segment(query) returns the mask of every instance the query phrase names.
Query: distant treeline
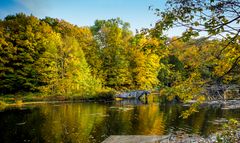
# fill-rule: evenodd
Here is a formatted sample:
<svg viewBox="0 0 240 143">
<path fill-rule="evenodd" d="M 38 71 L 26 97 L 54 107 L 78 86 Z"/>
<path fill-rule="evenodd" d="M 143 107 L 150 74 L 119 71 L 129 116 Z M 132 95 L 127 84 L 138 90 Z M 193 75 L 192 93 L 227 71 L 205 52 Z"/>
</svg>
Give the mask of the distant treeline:
<svg viewBox="0 0 240 143">
<path fill-rule="evenodd" d="M 145 32 L 134 34 L 129 30 L 130 25 L 118 18 L 106 20 L 96 20 L 94 25 L 90 27 L 80 27 L 71 24 L 63 20 L 47 17 L 43 19 L 39 19 L 31 15 L 30 16 L 21 13 L 14 15 L 10 15 L 0 21 L 0 94 L 13 94 L 21 92 L 42 92 L 51 95 L 57 94 L 68 95 L 74 94 L 79 95 L 93 95 L 105 89 L 127 90 L 134 89 L 144 89 L 163 88 L 172 95 L 178 95 L 185 92 L 198 92 L 197 86 L 210 82 L 215 83 L 240 83 L 239 54 L 240 56 L 239 44 L 234 44 L 226 47 L 227 41 L 214 39 L 215 40 L 193 39 L 186 42 L 176 37 L 170 38 L 157 37 Z"/>
</svg>

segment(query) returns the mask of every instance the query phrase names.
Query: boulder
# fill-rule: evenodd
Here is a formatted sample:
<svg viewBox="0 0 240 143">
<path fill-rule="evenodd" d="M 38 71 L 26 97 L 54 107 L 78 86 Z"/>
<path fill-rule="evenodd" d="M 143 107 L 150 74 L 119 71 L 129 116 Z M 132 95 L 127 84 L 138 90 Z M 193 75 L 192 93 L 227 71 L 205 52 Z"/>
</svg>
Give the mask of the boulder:
<svg viewBox="0 0 240 143">
<path fill-rule="evenodd" d="M 137 91 L 124 92 L 120 94 L 119 94 L 115 97 L 119 98 L 123 98 L 130 99 L 128 98 L 138 99 L 142 96 L 144 95 L 148 95 L 151 93 L 149 91 L 145 90 L 135 90 Z"/>
</svg>

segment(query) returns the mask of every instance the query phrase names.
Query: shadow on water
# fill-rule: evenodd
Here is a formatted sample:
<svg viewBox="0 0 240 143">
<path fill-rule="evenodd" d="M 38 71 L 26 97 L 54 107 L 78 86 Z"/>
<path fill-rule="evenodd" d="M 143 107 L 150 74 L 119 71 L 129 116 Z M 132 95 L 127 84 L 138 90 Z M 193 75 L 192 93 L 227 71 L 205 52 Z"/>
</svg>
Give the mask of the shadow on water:
<svg viewBox="0 0 240 143">
<path fill-rule="evenodd" d="M 7 142 L 11 143 L 24 142 L 44 142 L 44 140 L 41 136 L 41 124 L 45 121 L 44 114 L 41 113 L 40 108 L 33 108 L 35 109 L 28 108 L 25 108 L 21 109 L 17 109 L 7 110 L 3 112 L 0 112 L 0 142 Z"/>
<path fill-rule="evenodd" d="M 104 104 L 96 103 L 73 103 L 51 104 L 46 104 L 31 106 L 29 105 L 21 109 L 17 108 L 7 109 L 0 112 L 0 143 L 9 142 L 74 142 L 101 142 L 109 136 L 112 135 L 163 135 L 177 131 L 183 131 L 187 133 L 194 133 L 206 136 L 213 132 L 217 131 L 219 127 L 219 122 L 214 122 L 217 120 L 232 118 L 240 118 L 240 110 L 222 110 L 219 108 L 209 108 L 211 107 L 202 108 L 199 112 L 194 114 L 185 120 L 180 118 L 181 112 L 186 108 L 178 104 L 162 102 L 145 102 L 133 100 L 125 100 L 116 102 Z"/>
</svg>

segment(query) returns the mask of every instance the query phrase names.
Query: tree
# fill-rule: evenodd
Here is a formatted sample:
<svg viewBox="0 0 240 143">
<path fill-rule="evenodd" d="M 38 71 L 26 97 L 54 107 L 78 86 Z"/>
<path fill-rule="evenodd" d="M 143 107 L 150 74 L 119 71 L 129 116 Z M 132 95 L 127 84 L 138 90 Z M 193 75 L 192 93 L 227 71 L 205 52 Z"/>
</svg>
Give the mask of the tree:
<svg viewBox="0 0 240 143">
<path fill-rule="evenodd" d="M 55 48 L 56 44 L 54 44 L 54 39 L 58 39 L 58 35 L 56 35 L 48 24 L 39 20 L 33 16 L 27 16 L 21 13 L 20 14 L 7 16 L 4 20 L 0 22 L 0 35 L 1 39 L 0 46 L 0 67 L 0 89 L 1 93 L 14 93 L 24 91 L 39 91 L 38 87 L 47 84 L 46 80 L 42 79 L 43 77 L 38 74 L 47 74 L 49 70 L 55 70 L 48 67 L 52 64 L 51 63 L 42 65 L 36 64 L 46 55 L 45 52 Z M 53 77 L 49 76 L 44 78 L 49 78 L 49 82 Z M 45 60 L 49 62 L 49 59 Z M 42 69 L 40 73 L 39 69 Z"/>
<path fill-rule="evenodd" d="M 81 47 L 75 38 L 66 36 L 63 39 L 63 45 L 59 50 L 59 57 L 58 61 L 59 65 L 58 64 L 59 70 L 58 69 L 59 77 L 59 92 L 64 94 L 77 94 L 86 95 L 94 93 L 97 89 L 101 88 L 101 86 L 99 82 L 91 75 L 90 67 L 88 65 L 87 61 L 86 61 L 84 53 Z"/>
<path fill-rule="evenodd" d="M 223 51 L 227 51 L 228 47 L 230 47 L 238 51 L 236 56 L 227 64 L 231 66 L 225 67 L 223 72 L 218 80 L 218 84 L 222 82 L 225 76 L 228 76 L 234 69 L 239 68 L 240 57 L 239 52 L 239 37 L 240 27 L 238 26 L 240 21 L 240 2 L 237 0 L 191 0 L 168 0 L 166 3 L 166 11 L 160 11 L 160 9 L 156 9 L 156 15 L 160 16 L 160 20 L 156 24 L 154 28 L 150 30 L 153 35 L 157 37 L 163 37 L 163 32 L 175 27 L 176 28 L 182 27 L 186 30 L 181 34 L 183 35 L 176 40 L 181 39 L 187 41 L 194 37 L 207 33 L 208 35 L 205 39 L 213 38 L 222 39 L 221 45 L 221 49 L 217 49 L 220 51 L 215 55 L 219 60 L 222 57 Z"/>
<path fill-rule="evenodd" d="M 93 41 L 90 30 L 85 28 L 80 28 L 64 21 L 56 20 L 58 19 L 47 18 L 44 20 L 40 20 L 33 16 L 28 16 L 24 14 L 18 14 L 13 16 L 7 16 L 4 20 L 0 22 L 0 62 L 0 90 L 3 94 L 23 92 L 41 92 L 53 94 L 61 94 L 70 95 L 74 94 L 81 95 L 95 95 L 97 90 L 101 90 L 101 84 L 91 73 L 91 69 L 88 64 L 83 50 L 88 48 L 88 42 Z M 87 35 L 91 35 L 88 37 L 84 37 Z"/>
<path fill-rule="evenodd" d="M 81 27 L 77 29 L 76 34 L 76 38 L 79 44 L 79 46 L 80 44 L 85 55 L 86 60 L 89 65 L 91 69 L 91 72 L 93 76 L 101 81 L 103 81 L 104 77 L 103 78 L 103 73 L 102 66 L 103 62 L 101 58 L 101 51 L 99 47 L 99 46 L 95 40 L 93 35 L 92 32 L 89 27 Z"/>
<path fill-rule="evenodd" d="M 240 16 L 239 14 L 240 2 L 237 0 L 183 0 L 167 0 L 166 5 L 166 10 L 161 12 L 159 9 L 156 9 L 156 14 L 162 18 L 156 24 L 156 28 L 160 35 L 164 31 L 174 27 L 185 27 L 187 31 L 183 33 L 184 38 L 190 38 L 191 36 L 195 36 L 199 35 L 199 32 L 206 32 L 210 36 L 217 35 L 222 36 L 226 38 L 229 37 L 226 35 L 232 35 L 233 40 L 236 38 L 240 31 L 238 25 L 240 21 Z"/>
<path fill-rule="evenodd" d="M 129 24 L 124 22 L 118 18 L 117 19 L 103 20 L 97 20 L 95 21 L 95 25 L 91 27 L 93 33 L 99 49 L 102 61 L 102 68 L 104 80 L 103 80 L 105 85 L 112 88 L 119 89 L 128 88 L 131 84 L 131 79 L 129 69 L 129 62 L 127 59 L 127 53 L 126 48 L 128 45 L 128 41 L 131 36 L 131 32 L 128 30 L 129 26 Z"/>
<path fill-rule="evenodd" d="M 55 32 L 59 33 L 61 36 L 62 45 L 58 47 L 58 56 L 57 63 L 59 79 L 58 84 L 58 93 L 65 94 L 71 94 L 69 95 L 76 94 L 87 95 L 91 94 L 92 95 L 96 93 L 96 90 L 99 90 L 101 87 L 100 81 L 94 77 L 91 73 L 91 68 L 86 60 L 85 53 L 87 53 L 88 60 L 90 63 L 93 57 L 89 57 L 89 55 L 93 55 L 91 51 L 93 41 L 91 32 L 89 28 L 85 27 L 80 28 L 69 23 L 63 20 L 54 19 L 47 16 L 43 21 L 45 21 L 51 25 Z M 92 69 L 96 70 L 95 68 Z"/>
<path fill-rule="evenodd" d="M 158 77 L 157 79 L 159 68 L 160 70 L 160 58 L 162 58 L 158 55 L 159 49 L 159 44 L 160 42 L 156 39 L 144 36 L 145 35 L 138 34 L 136 36 L 131 39 L 131 43 L 129 47 L 128 48 L 129 55 L 128 55 L 130 63 L 130 69 L 133 82 L 132 85 L 134 88 L 141 89 L 151 89 L 157 86 L 159 82 Z"/>
</svg>

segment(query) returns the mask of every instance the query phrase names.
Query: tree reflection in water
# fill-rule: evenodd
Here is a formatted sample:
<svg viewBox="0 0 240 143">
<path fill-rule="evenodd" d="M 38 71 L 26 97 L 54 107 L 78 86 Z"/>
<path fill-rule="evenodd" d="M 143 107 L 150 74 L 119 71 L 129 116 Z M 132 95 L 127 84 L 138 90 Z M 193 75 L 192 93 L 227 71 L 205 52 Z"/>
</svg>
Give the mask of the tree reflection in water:
<svg viewBox="0 0 240 143">
<path fill-rule="evenodd" d="M 166 104 L 150 102 L 147 104 L 136 101 L 123 101 L 125 102 L 120 102 L 104 104 L 96 103 L 75 103 L 53 104 L 46 104 L 31 106 L 29 105 L 21 109 L 17 108 L 13 109 L 7 109 L 4 111 L 0 112 L 0 136 L 1 134 L 0 142 L 78 142 L 101 142 L 109 136 L 112 135 L 163 135 L 180 130 L 189 133 L 196 133 L 202 135 L 208 135 L 213 132 L 218 130 L 220 126 L 216 126 L 213 121 L 222 118 L 240 118 L 239 110 L 223 110 L 216 108 L 209 108 L 207 107 L 202 109 L 185 120 L 180 118 L 181 113 L 185 107 L 175 104 Z"/>
</svg>

